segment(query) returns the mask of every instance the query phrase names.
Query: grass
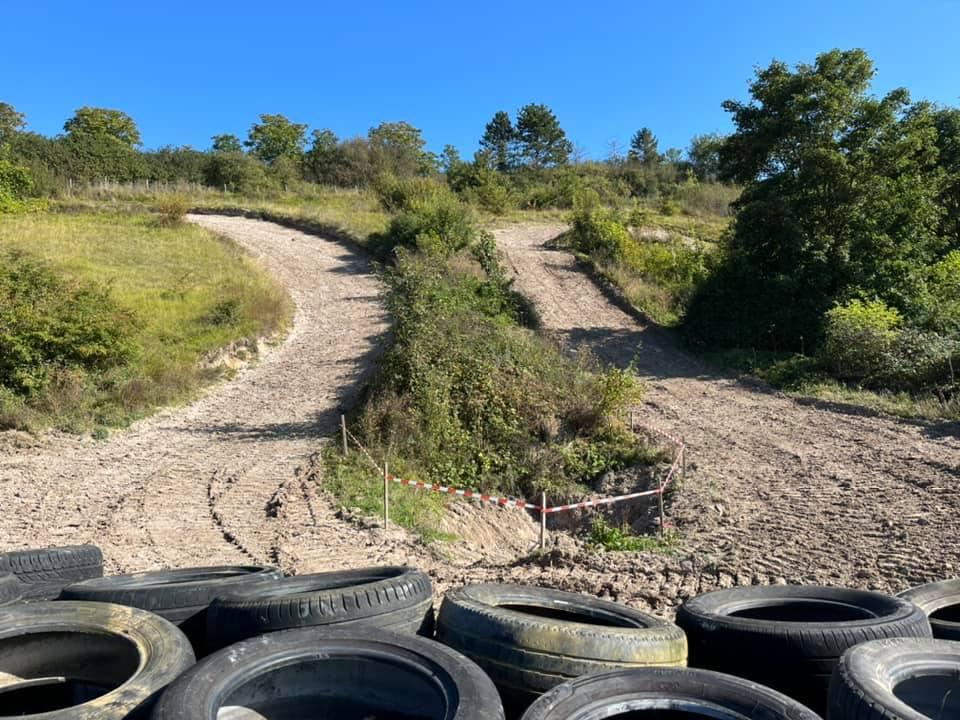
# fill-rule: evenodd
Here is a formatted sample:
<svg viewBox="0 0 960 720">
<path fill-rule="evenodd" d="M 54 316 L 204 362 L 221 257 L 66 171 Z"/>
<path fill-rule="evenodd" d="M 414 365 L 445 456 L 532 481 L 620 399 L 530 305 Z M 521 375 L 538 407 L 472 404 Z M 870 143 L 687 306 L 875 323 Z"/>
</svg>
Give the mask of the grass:
<svg viewBox="0 0 960 720">
<path fill-rule="evenodd" d="M 0 217 L 0 252 L 19 251 L 44 263 L 65 279 L 107 286 L 114 301 L 139 319 L 134 341 L 138 352 L 128 365 L 97 375 L 73 376 L 68 387 L 52 387 L 46 394 L 19 402 L 7 395 L 0 416 L 2 425 L 33 430 L 51 426 L 74 432 L 93 428 L 99 436 L 107 426 L 123 426 L 161 406 L 191 400 L 201 386 L 219 377 L 223 371 L 204 367 L 201 361 L 219 349 L 242 340 L 274 335 L 283 330 L 291 315 L 291 303 L 282 288 L 235 245 L 193 225 L 160 222 L 156 216 L 142 212 L 47 213 Z"/>
<path fill-rule="evenodd" d="M 343 456 L 339 449 L 329 446 L 324 455 L 324 488 L 332 494 L 344 509 L 369 517 L 381 518 L 383 511 L 383 485 L 381 477 L 366 457 L 356 452 Z M 390 521 L 415 532 L 426 542 L 455 540 L 456 536 L 439 529 L 443 509 L 449 500 L 448 496 L 414 490 L 392 483 L 389 489 L 389 517 Z M 399 462 L 396 467 L 389 465 L 391 474 L 405 478 L 410 476 L 403 464 Z"/>
<path fill-rule="evenodd" d="M 667 553 L 675 552 L 680 543 L 680 535 L 674 530 L 668 530 L 664 534 L 648 535 L 635 535 L 628 530 L 609 525 L 602 517 L 598 515 L 593 522 L 588 540 L 589 544 L 607 551 L 638 552 L 649 551 Z"/>
<path fill-rule="evenodd" d="M 932 394 L 916 395 L 905 392 L 878 391 L 847 385 L 829 377 L 816 358 L 792 353 L 746 350 L 729 350 L 704 353 L 704 357 L 714 364 L 754 376 L 794 397 L 815 399 L 827 402 L 857 406 L 899 417 L 932 421 L 960 421 L 960 399 L 955 398 L 944 401 Z"/>
</svg>

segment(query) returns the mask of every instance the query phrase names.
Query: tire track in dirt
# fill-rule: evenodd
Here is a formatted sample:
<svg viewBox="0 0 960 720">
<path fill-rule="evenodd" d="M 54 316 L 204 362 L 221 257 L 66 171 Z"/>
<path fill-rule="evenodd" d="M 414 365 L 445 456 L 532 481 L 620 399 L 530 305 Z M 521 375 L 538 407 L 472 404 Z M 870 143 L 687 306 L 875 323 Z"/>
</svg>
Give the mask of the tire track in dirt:
<svg viewBox="0 0 960 720">
<path fill-rule="evenodd" d="M 662 580 L 661 595 L 700 585 L 705 575 L 711 585 L 750 582 L 812 582 L 900 590 L 912 583 L 952 576 L 960 572 L 960 482 L 960 441 L 956 424 L 909 422 L 868 414 L 847 406 L 797 402 L 759 384 L 718 373 L 680 350 L 664 330 L 640 322 L 611 302 L 568 253 L 547 248 L 544 244 L 566 229 L 558 226 L 522 226 L 496 230 L 497 241 L 514 275 L 517 289 L 533 301 L 545 329 L 571 350 L 585 344 L 606 363 L 625 368 L 632 360 L 649 387 L 645 396 L 646 421 L 687 439 L 691 464 L 690 477 L 672 506 L 673 520 L 681 530 L 688 574 L 696 572 L 698 579 Z M 633 560 L 608 558 L 595 570 L 626 571 Z"/>
<path fill-rule="evenodd" d="M 264 562 L 285 554 L 279 547 L 299 531 L 286 526 L 268 506 L 277 491 L 310 465 L 322 439 L 335 431 L 341 409 L 353 402 L 359 385 L 368 376 L 381 349 L 388 322 L 367 257 L 349 246 L 269 223 L 237 217 L 192 216 L 188 219 L 234 240 L 256 258 L 288 288 L 296 308 L 292 330 L 281 345 L 266 352 L 257 365 L 216 386 L 191 406 L 163 411 L 104 442 L 52 434 L 30 447 L 14 447 L 0 455 L 0 542 L 2 549 L 92 541 L 102 546 L 109 571 L 133 571 L 152 567 Z M 364 564 L 359 530 L 334 519 L 329 503 L 318 502 L 305 513 L 303 522 L 335 522 L 342 541 L 338 562 Z M 312 551 L 303 548 L 294 555 L 309 559 Z M 290 502 L 306 503 L 306 496 L 299 492 Z"/>
</svg>

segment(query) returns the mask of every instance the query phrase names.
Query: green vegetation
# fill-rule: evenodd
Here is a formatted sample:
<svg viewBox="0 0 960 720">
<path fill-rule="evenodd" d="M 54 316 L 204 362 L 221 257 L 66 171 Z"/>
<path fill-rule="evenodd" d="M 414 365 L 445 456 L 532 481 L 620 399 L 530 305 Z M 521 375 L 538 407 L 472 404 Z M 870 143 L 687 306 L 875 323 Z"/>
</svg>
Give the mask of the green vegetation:
<svg viewBox="0 0 960 720">
<path fill-rule="evenodd" d="M 185 400 L 221 372 L 201 365 L 204 356 L 237 340 L 275 334 L 287 320 L 290 310 L 285 294 L 237 248 L 192 225 L 172 225 L 148 214 L 80 214 L 0 215 L 0 407 L 0 428 L 36 429 L 50 425 L 72 431 L 125 424 L 159 406 Z"/>
<path fill-rule="evenodd" d="M 678 533 L 674 530 L 669 530 L 661 535 L 635 535 L 628 530 L 609 525 L 602 516 L 597 516 L 594 520 L 590 530 L 589 543 L 594 546 L 609 551 L 641 552 L 646 551 L 652 551 L 666 553 L 674 552 L 680 541 Z"/>
</svg>

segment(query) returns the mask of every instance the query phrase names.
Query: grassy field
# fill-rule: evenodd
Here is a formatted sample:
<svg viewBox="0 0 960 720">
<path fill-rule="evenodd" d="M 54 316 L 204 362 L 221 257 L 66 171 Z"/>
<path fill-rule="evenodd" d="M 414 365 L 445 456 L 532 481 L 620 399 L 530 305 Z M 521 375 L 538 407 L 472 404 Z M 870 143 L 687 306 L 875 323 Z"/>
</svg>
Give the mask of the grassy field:
<svg viewBox="0 0 960 720">
<path fill-rule="evenodd" d="M 215 351 L 239 340 L 274 335 L 284 328 L 292 309 L 286 294 L 268 274 L 231 243 L 191 224 L 161 225 L 155 216 L 141 212 L 101 212 L 49 213 L 0 217 L 0 254 L 21 253 L 49 268 L 67 283 L 86 283 L 108 288 L 110 297 L 136 319 L 135 354 L 129 363 L 104 373 L 62 376 L 69 379 L 66 386 L 56 385 L 29 398 L 1 395 L 0 426 L 34 429 L 50 426 L 75 431 L 124 425 L 160 406 L 189 400 L 202 385 L 222 375 L 220 369 L 204 368 L 201 361 Z"/>
</svg>

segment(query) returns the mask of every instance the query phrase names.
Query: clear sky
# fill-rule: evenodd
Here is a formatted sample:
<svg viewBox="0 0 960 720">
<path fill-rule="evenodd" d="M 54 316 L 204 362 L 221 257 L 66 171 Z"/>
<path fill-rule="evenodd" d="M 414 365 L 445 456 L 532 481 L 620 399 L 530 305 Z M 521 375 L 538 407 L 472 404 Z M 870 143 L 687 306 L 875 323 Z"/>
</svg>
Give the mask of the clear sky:
<svg viewBox="0 0 960 720">
<path fill-rule="evenodd" d="M 485 123 L 500 108 L 513 113 L 527 102 L 541 102 L 553 108 L 573 141 L 591 157 L 604 157 L 614 139 L 624 148 L 637 127 L 650 126 L 662 147 L 686 147 L 692 135 L 730 129 L 719 103 L 726 98 L 745 99 L 754 67 L 778 59 L 794 64 L 834 47 L 866 49 L 877 65 L 876 92 L 905 85 L 914 97 L 960 106 L 960 2 L 954 0 L 791 2 L 745 0 L 716 2 L 622 0 L 442 2 L 410 0 L 346 2 L 218 2 L 167 0 L 156 2 L 59 2 L 0 0 L 0 98 L 27 115 L 30 129 L 49 135 L 58 133 L 77 107 L 89 105 L 121 109 L 137 120 L 146 147 L 187 144 L 206 150 L 211 135 L 230 131 L 243 137 L 260 113 L 282 113 L 313 128 L 329 127 L 341 137 L 362 134 L 382 120 L 405 120 L 421 128 L 432 150 L 450 142 L 471 156 Z"/>
</svg>

